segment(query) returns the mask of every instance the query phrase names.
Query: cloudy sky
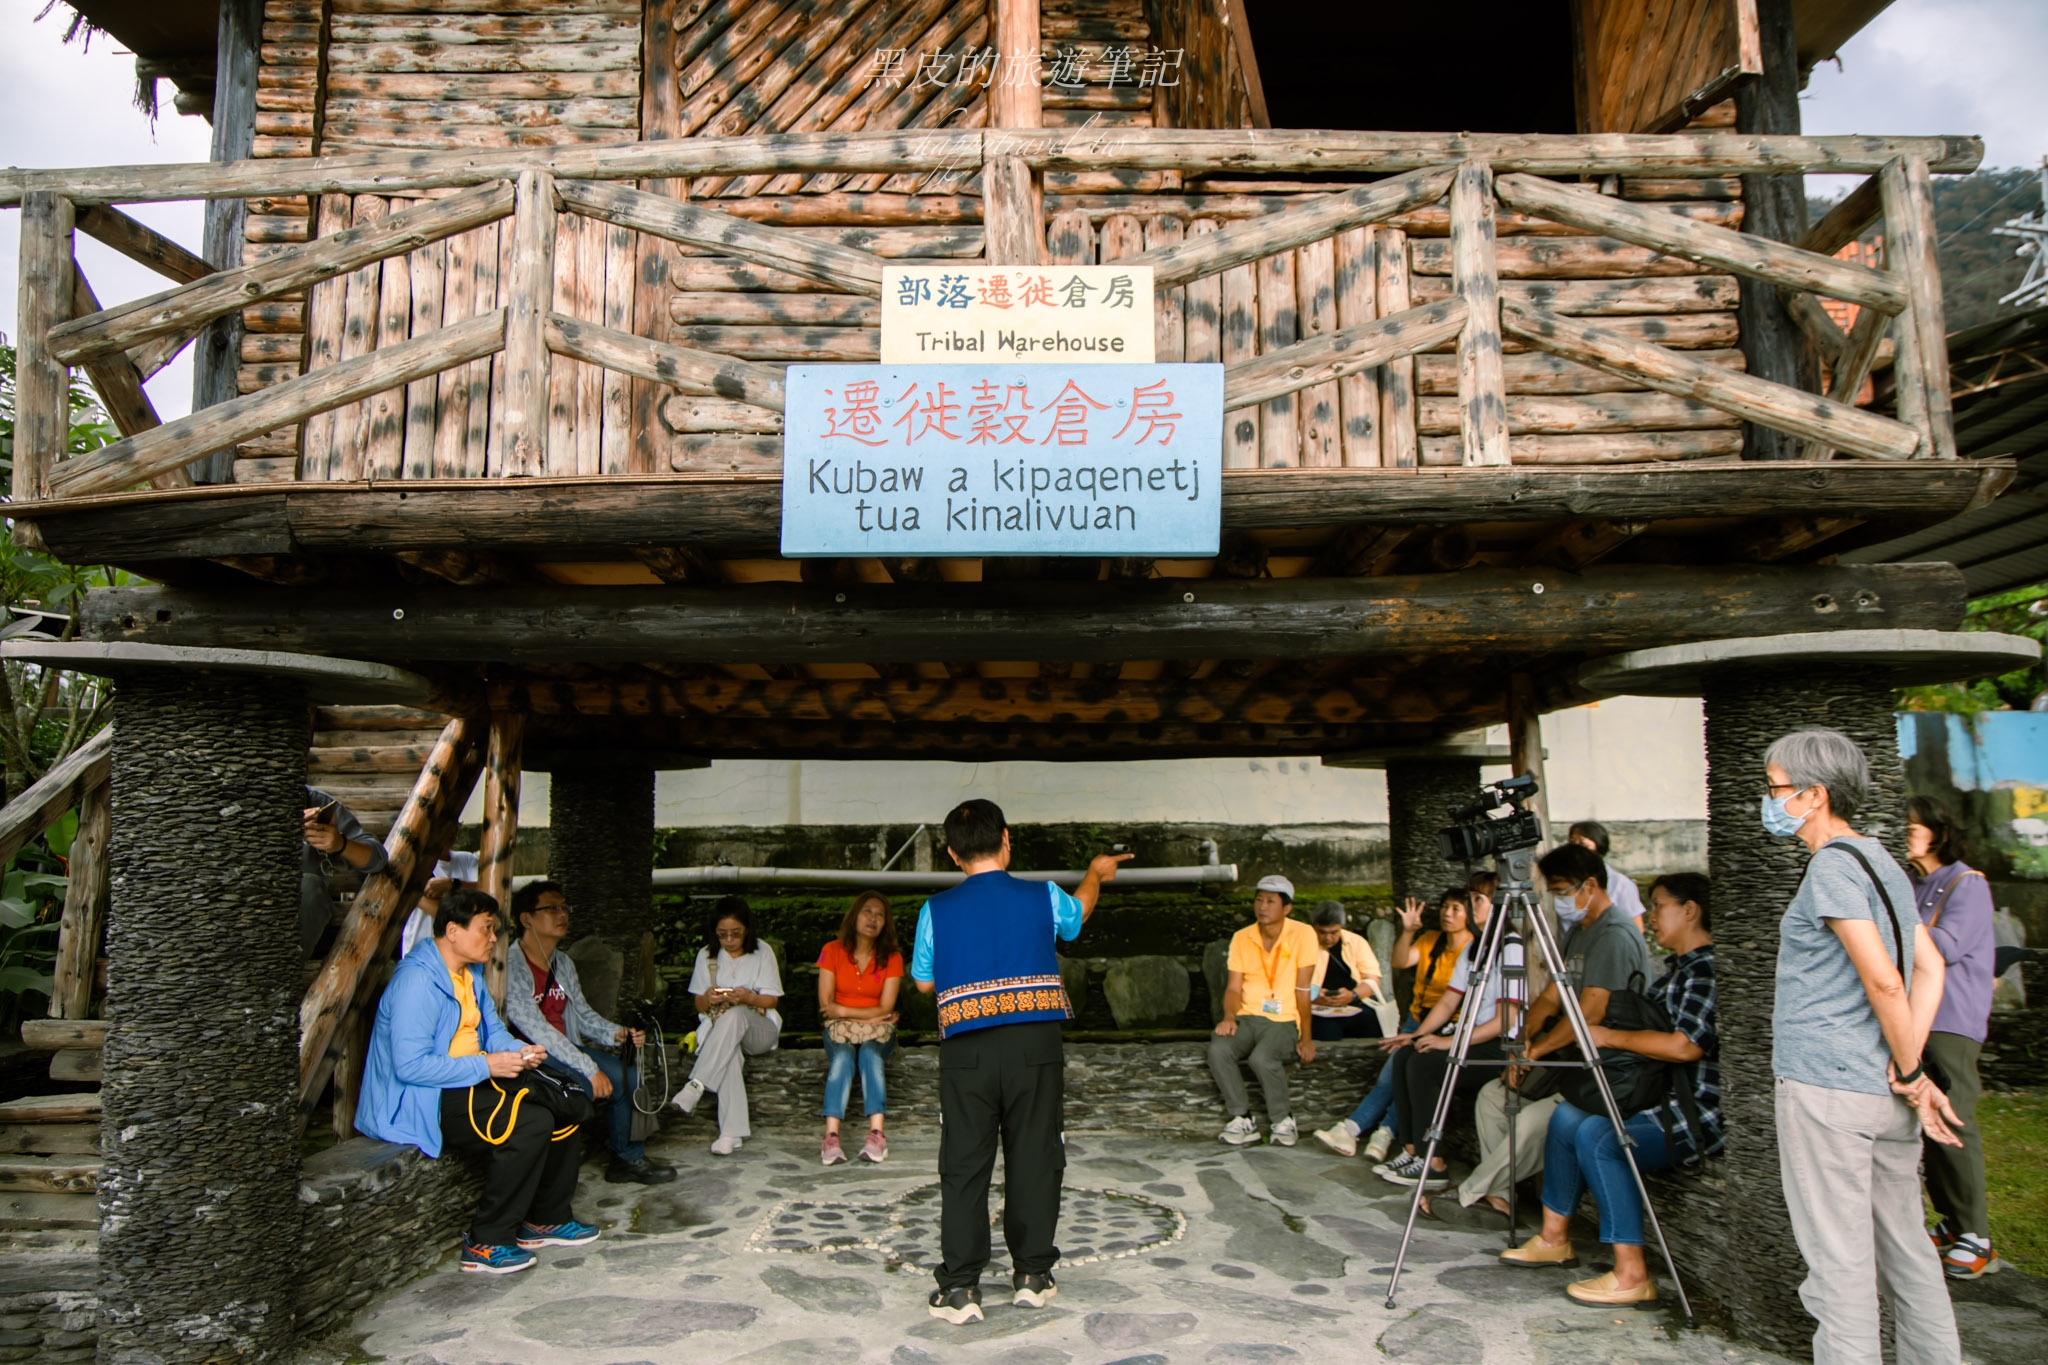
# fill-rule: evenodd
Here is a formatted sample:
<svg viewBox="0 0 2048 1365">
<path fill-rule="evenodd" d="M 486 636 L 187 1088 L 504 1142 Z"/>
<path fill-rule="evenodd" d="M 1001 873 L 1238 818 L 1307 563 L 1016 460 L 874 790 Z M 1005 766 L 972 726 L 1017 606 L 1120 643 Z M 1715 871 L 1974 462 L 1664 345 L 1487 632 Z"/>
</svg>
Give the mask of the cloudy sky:
<svg viewBox="0 0 2048 1365">
<path fill-rule="evenodd" d="M 1986 138 L 1988 166 L 2036 165 L 2048 152 L 2048 4 L 2041 0 L 1898 0 L 1843 50 L 1840 71 L 1830 64 L 1815 72 L 1803 106 L 1804 127 L 1811 133 L 1976 133 Z M 132 105 L 133 60 L 102 41 L 87 51 L 60 43 L 62 20 L 33 21 L 45 0 L 0 0 L 0 166 L 96 165 L 205 160 L 209 137 L 205 121 L 166 113 L 153 127 Z M 78 253 L 101 299 L 110 302 L 161 288 L 158 278 L 82 238 Z M 0 209 L 0 333 L 12 333 L 15 313 L 16 213 Z M 198 205 L 140 206 L 136 215 L 194 247 L 201 231 Z M 149 385 L 161 413 L 176 416 L 189 408 L 189 367 L 181 360 Z"/>
</svg>

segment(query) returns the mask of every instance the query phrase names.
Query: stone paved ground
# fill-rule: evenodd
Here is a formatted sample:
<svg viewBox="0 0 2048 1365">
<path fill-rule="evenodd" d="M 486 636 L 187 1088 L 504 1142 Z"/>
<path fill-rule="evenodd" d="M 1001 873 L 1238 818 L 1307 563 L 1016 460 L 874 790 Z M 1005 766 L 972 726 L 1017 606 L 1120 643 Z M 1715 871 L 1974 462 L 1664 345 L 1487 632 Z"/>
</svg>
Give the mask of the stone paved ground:
<svg viewBox="0 0 2048 1365">
<path fill-rule="evenodd" d="M 1674 1313 L 1583 1309 L 1562 1294 L 1566 1281 L 1592 1272 L 1509 1270 L 1492 1259 L 1504 1240 L 1497 1228 L 1426 1223 L 1418 1229 L 1395 1311 L 1385 1308 L 1385 1287 L 1407 1209 L 1406 1194 L 1310 1142 L 1290 1151 L 1092 1135 L 1070 1141 L 1061 1248 L 1078 1262 L 1058 1272 L 1060 1295 L 1045 1311 L 1009 1307 L 1000 1238 L 985 1287 L 987 1322 L 960 1329 L 928 1318 L 923 1307 L 935 1243 L 934 1140 L 897 1140 L 885 1166 L 819 1167 L 814 1140 L 763 1136 L 729 1159 L 711 1158 L 698 1140 L 669 1148 L 684 1172 L 676 1184 L 651 1190 L 602 1184 L 597 1165 L 587 1165 L 577 1210 L 605 1227 L 589 1248 L 545 1250 L 536 1269 L 509 1278 L 461 1275 L 451 1256 L 436 1273 L 371 1305 L 342 1333 L 303 1352 L 299 1365 L 381 1360 L 406 1365 L 664 1365 L 717 1360 L 722 1365 L 1264 1365 L 1364 1357 L 1457 1365 L 1635 1362 L 1671 1365 L 1779 1361 L 1708 1332 L 1683 1332 Z M 1978 1365 L 2039 1365 L 2048 1333 L 2045 1282 L 2012 1272 L 1970 1285 L 1962 1310 L 1967 1358 Z"/>
</svg>

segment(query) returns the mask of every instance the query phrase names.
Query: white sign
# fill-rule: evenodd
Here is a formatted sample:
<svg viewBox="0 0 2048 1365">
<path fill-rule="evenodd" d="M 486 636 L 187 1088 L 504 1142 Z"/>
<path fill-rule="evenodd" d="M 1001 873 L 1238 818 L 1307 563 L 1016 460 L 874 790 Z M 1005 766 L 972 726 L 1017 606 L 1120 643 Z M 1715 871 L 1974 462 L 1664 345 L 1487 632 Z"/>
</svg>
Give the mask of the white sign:
<svg viewBox="0 0 2048 1365">
<path fill-rule="evenodd" d="M 1016 267 L 961 265 L 884 265 L 881 319 L 881 360 L 885 364 L 981 363 L 1153 363 L 1155 356 L 1153 272 L 1150 266 L 1093 265 Z"/>
<path fill-rule="evenodd" d="M 960 365 L 793 365 L 788 369 L 781 550 L 785 556 L 1214 556 L 1219 545 L 1223 366 L 1215 364 L 1030 366 Z"/>
</svg>

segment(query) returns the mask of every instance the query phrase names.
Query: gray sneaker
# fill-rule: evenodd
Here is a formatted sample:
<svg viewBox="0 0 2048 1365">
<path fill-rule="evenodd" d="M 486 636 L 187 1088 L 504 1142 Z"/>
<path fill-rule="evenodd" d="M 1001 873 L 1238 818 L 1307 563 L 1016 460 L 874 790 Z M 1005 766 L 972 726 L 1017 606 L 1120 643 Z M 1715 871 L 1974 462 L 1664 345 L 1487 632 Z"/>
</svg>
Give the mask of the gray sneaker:
<svg viewBox="0 0 2048 1365">
<path fill-rule="evenodd" d="M 1256 1122 L 1248 1116 L 1239 1116 L 1231 1119 L 1219 1137 L 1220 1141 L 1235 1146 L 1242 1146 L 1258 1142 L 1259 1136 Z"/>
</svg>

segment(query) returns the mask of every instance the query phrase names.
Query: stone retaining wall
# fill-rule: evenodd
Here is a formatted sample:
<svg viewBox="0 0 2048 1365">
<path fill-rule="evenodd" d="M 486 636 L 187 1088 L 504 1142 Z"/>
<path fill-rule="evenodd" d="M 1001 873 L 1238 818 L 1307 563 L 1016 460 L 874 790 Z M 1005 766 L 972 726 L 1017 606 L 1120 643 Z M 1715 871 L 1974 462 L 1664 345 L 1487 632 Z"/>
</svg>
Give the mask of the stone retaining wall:
<svg viewBox="0 0 2048 1365">
<path fill-rule="evenodd" d="M 94 1360 L 98 1338 L 97 1257 L 91 1253 L 32 1250 L 13 1253 L 0 1262 L 0 1362 L 33 1361 L 46 1365 Z"/>
<path fill-rule="evenodd" d="M 430 1160 L 414 1148 L 357 1137 L 314 1155 L 302 1164 L 298 1197 L 304 1215 L 296 1276 L 295 1331 L 303 1339 L 337 1328 L 374 1296 L 429 1271 L 456 1245 L 477 1205 L 483 1187 L 476 1171 L 452 1155 Z"/>
</svg>

